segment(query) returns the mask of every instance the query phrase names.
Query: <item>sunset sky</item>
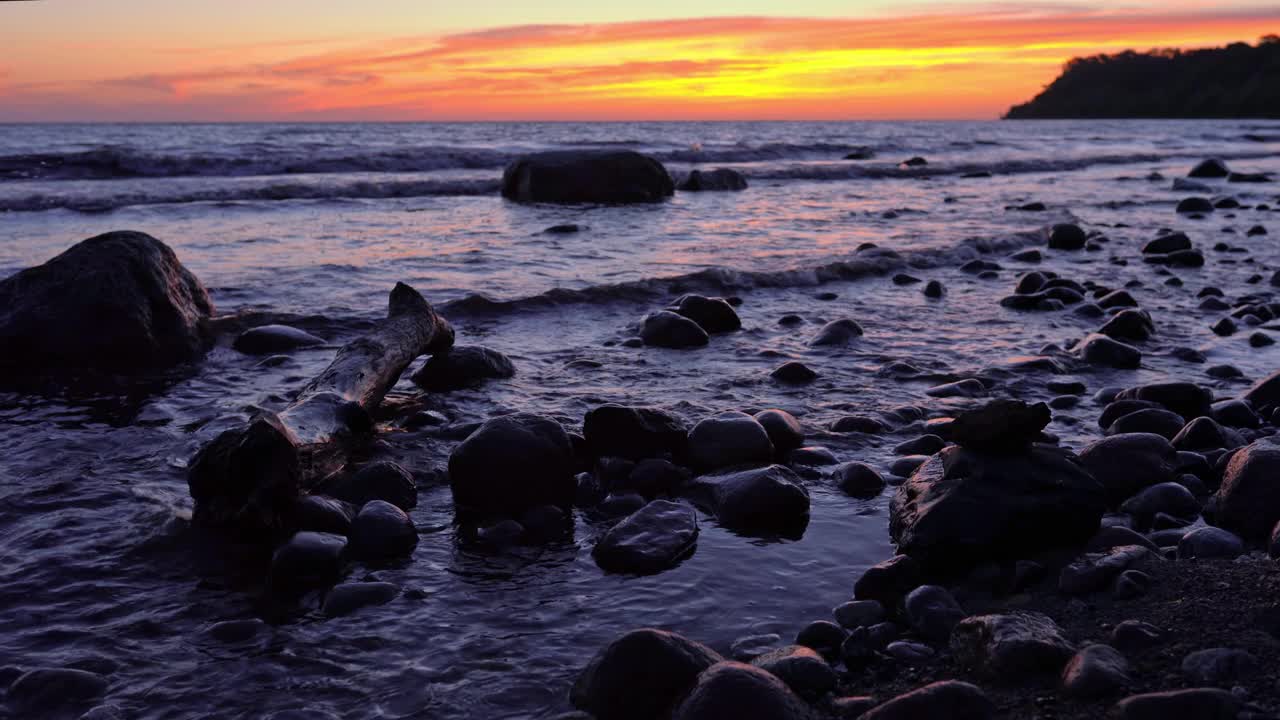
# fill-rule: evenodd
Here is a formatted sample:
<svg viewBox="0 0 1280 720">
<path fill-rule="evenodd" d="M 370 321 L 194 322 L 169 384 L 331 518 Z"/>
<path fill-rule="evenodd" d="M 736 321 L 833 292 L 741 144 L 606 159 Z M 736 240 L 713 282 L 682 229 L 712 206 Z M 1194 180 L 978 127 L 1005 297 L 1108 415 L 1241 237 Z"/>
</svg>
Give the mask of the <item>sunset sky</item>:
<svg viewBox="0 0 1280 720">
<path fill-rule="evenodd" d="M 1143 0 L 1035 3 L 849 0 L 649 0 L 639 3 L 556 0 L 225 0 L 198 2 L 167 0 L 35 0 L 0 4 L 0 121 L 444 120 L 813 119 L 991 118 L 1039 91 L 1071 56 L 1135 48 L 1212 46 L 1280 31 L 1280 4 L 1272 0 L 1240 0 L 1230 3 Z"/>
</svg>

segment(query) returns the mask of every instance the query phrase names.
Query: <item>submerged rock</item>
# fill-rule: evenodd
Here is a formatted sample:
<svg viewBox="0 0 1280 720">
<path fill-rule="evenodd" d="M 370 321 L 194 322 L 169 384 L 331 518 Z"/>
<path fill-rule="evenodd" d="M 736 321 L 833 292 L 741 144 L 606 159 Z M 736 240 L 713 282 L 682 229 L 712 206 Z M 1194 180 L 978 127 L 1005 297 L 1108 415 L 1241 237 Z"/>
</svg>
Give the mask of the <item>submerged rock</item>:
<svg viewBox="0 0 1280 720">
<path fill-rule="evenodd" d="M 718 168 L 713 170 L 692 170 L 686 178 L 677 186 L 677 190 L 688 192 L 709 191 L 739 191 L 747 189 L 748 183 L 744 175 L 736 170 L 725 168 Z"/>
<path fill-rule="evenodd" d="M 643 574 L 656 573 L 673 566 L 690 553 L 698 535 L 696 511 L 687 505 L 664 500 L 655 500 L 625 518 L 602 536 L 593 550 L 593 556 L 600 568 L 613 572 Z"/>
<path fill-rule="evenodd" d="M 322 609 L 325 615 L 331 617 L 345 616 L 367 607 L 384 605 L 395 599 L 399 594 L 399 588 L 391 583 L 383 582 L 355 582 L 339 584 L 333 587 L 325 597 Z"/>
<path fill-rule="evenodd" d="M 768 463 L 773 459 L 774 449 L 766 429 L 752 416 L 740 412 L 730 411 L 699 421 L 688 435 L 688 457 L 693 467 L 702 470 L 710 470 L 737 465 Z"/>
<path fill-rule="evenodd" d="M 275 324 L 256 327 L 246 331 L 236 338 L 232 347 L 240 353 L 257 355 L 281 353 L 300 348 L 324 345 L 324 340 L 307 332 L 288 326 Z"/>
<path fill-rule="evenodd" d="M 636 203 L 660 201 L 674 193 L 674 182 L 664 166 L 655 159 L 630 150 L 566 150 L 540 153 L 520 157 L 505 169 L 502 184 L 502 197 L 521 202 L 586 203 Z"/>
<path fill-rule="evenodd" d="M 324 586 L 336 582 L 341 575 L 346 556 L 347 539 L 338 535 L 316 532 L 304 531 L 296 533 L 275 551 L 272 557 L 270 571 L 270 579 L 272 586 L 285 591 L 302 590 Z"/>
<path fill-rule="evenodd" d="M 642 320 L 641 339 L 645 345 L 675 349 L 697 347 L 707 345 L 709 341 L 708 333 L 696 322 L 677 313 L 665 310 L 649 314 Z"/>
<path fill-rule="evenodd" d="M 829 322 L 821 328 L 816 337 L 811 341 L 810 346 L 828 346 L 845 345 L 863 335 L 863 330 L 859 324 L 850 319 L 842 319 Z"/>
<path fill-rule="evenodd" d="M 1216 158 L 1210 158 L 1201 161 L 1195 165 L 1189 173 L 1187 177 L 1194 178 L 1225 178 L 1230 175 L 1230 171 L 1226 164 L 1220 159 Z"/>
<path fill-rule="evenodd" d="M 445 392 L 479 385 L 490 379 L 505 379 L 515 375 L 515 366 L 506 355 L 488 348 L 477 346 L 455 346 L 446 352 L 432 355 L 412 377 L 413 382 L 424 389 L 434 392 Z"/>
<path fill-rule="evenodd" d="M 654 629 L 642 629 L 627 633 L 600 650 L 579 675 L 571 690 L 570 698 L 574 706 L 604 720 L 650 720 L 668 712 L 677 700 L 695 683 L 702 671 L 724 660 L 719 654 L 707 647 L 676 634 Z"/>
<path fill-rule="evenodd" d="M 40 266 L 23 270 L 0 281 L 0 368 L 22 374 L 49 373 L 77 370 L 130 374 L 163 369 L 199 359 L 213 343 L 207 322 L 214 310 L 204 286 L 179 261 L 169 246 L 144 233 L 124 231 L 104 234 L 83 241 Z"/>
<path fill-rule="evenodd" d="M 353 505 L 357 510 L 366 503 L 375 500 L 381 500 L 392 504 L 406 511 L 416 507 L 418 499 L 416 482 L 411 474 L 398 464 L 388 461 L 378 461 L 361 466 L 353 473 L 342 475 L 325 484 L 325 493 Z"/>
<path fill-rule="evenodd" d="M 689 294 L 681 297 L 672 309 L 676 313 L 692 320 L 709 334 L 722 333 L 736 331 L 742 327 L 740 319 L 733 307 L 722 298 L 712 298 Z"/>
<path fill-rule="evenodd" d="M 1053 226 L 1048 238 L 1048 245 L 1049 249 L 1070 250 L 1078 250 L 1084 248 L 1087 239 L 1086 234 L 1078 225 L 1068 223 Z"/>
<path fill-rule="evenodd" d="M 1091 364 L 1122 369 L 1137 369 L 1141 363 L 1141 353 L 1138 349 L 1100 333 L 1088 335 L 1078 346 L 1078 353 L 1081 359 Z"/>
<path fill-rule="evenodd" d="M 809 497 L 795 473 L 785 466 L 773 465 L 767 467 L 743 470 L 730 470 L 698 477 L 688 484 L 686 491 L 694 501 L 705 507 L 716 516 L 721 525 L 732 530 L 750 533 L 774 533 L 789 534 L 806 527 L 809 515 Z"/>
<path fill-rule="evenodd" d="M 350 537 L 350 547 L 355 556 L 363 559 L 376 560 L 392 558 L 410 553 L 417 546 L 418 534 L 412 521 L 404 511 L 392 504 L 381 500 L 373 500 L 363 505 L 352 522 Z"/>
<path fill-rule="evenodd" d="M 526 413 L 517 413 L 490 419 L 455 448 L 449 458 L 449 477 L 455 503 L 475 510 L 513 514 L 538 505 L 549 504 L 563 506 L 571 506 L 577 486 L 574 476 L 574 456 L 570 438 L 559 423 L 547 417 Z"/>
</svg>

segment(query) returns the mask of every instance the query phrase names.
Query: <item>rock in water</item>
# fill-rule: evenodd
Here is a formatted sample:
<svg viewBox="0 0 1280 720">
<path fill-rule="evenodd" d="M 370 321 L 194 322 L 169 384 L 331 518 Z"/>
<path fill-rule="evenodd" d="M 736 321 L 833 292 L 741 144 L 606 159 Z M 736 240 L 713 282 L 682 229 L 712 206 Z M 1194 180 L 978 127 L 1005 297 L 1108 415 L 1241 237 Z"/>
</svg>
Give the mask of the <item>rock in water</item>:
<svg viewBox="0 0 1280 720">
<path fill-rule="evenodd" d="M 1147 487 L 1174 480 L 1178 463 L 1177 452 L 1166 438 L 1151 433 L 1130 433 L 1110 436 L 1086 446 L 1080 453 L 1080 461 L 1091 475 L 1102 484 L 1111 505 L 1117 505 Z"/>
<path fill-rule="evenodd" d="M 516 369 L 510 359 L 502 353 L 488 348 L 476 346 L 455 346 L 446 352 L 432 355 L 412 377 L 413 382 L 428 391 L 443 392 L 476 386 L 490 379 L 503 379 L 513 377 Z"/>
<path fill-rule="evenodd" d="M 958 681 L 942 681 L 930 684 L 894 698 L 857 717 L 861 720 L 962 720 L 989 720 L 995 716 L 996 707 L 980 688 L 969 683 Z"/>
<path fill-rule="evenodd" d="M 574 456 L 570 438 L 559 423 L 549 418 L 527 413 L 517 413 L 490 419 L 455 448 L 449 459 L 449 474 L 454 500 L 459 505 L 477 510 L 513 514 L 535 506 L 548 504 L 566 507 L 571 505 L 576 490 Z"/>
<path fill-rule="evenodd" d="M 918 562 L 908 555 L 897 555 L 871 567 L 861 575 L 855 583 L 854 594 L 855 599 L 876 601 L 883 607 L 892 608 L 910 592 L 923 584 L 923 574 Z"/>
<path fill-rule="evenodd" d="M 392 558 L 410 553 L 417 544 L 418 538 L 416 527 L 404 511 L 392 504 L 381 500 L 374 500 L 365 504 L 358 512 L 352 523 L 350 543 L 353 554 L 360 558 L 374 560 Z"/>
<path fill-rule="evenodd" d="M 678 185 L 676 189 L 687 192 L 710 191 L 739 191 L 747 189 L 748 185 L 746 178 L 738 171 L 727 168 L 719 168 L 712 170 L 692 170 L 686 178 Z"/>
<path fill-rule="evenodd" d="M 1102 485 L 1086 471 L 1074 454 L 1059 448 L 1034 447 L 1020 454 L 1004 455 L 978 453 L 961 447 L 947 447 L 921 465 L 897 491 L 890 504 L 890 534 L 900 551 L 932 567 L 958 570 L 995 559 L 1026 558 L 1042 550 L 1082 545 L 1097 532 L 1107 501 Z"/>
<path fill-rule="evenodd" d="M 951 649 L 959 662 L 988 677 L 1005 681 L 1016 680 L 1042 674 L 1059 673 L 1076 650 L 1062 635 L 1060 628 L 1046 615 L 1028 612 L 1007 613 L 969 617 L 959 623 L 951 634 Z"/>
<path fill-rule="evenodd" d="M 416 482 L 411 474 L 398 464 L 388 461 L 377 461 L 362 466 L 353 473 L 338 476 L 326 482 L 324 489 L 328 495 L 351 504 L 358 509 L 368 502 L 375 500 L 381 500 L 392 504 L 406 511 L 416 507 L 418 498 Z"/>
<path fill-rule="evenodd" d="M 533 154 L 518 158 L 505 169 L 502 185 L 502 197 L 521 202 L 585 203 L 628 203 L 657 202 L 674 194 L 674 182 L 664 166 L 658 160 L 633 151 L 607 151 L 567 150 Z"/>
<path fill-rule="evenodd" d="M 298 529 L 347 536 L 350 532 L 351 521 L 355 518 L 356 509 L 351 503 L 322 495 L 308 494 L 298 498 L 296 502 L 289 512 L 289 524 Z"/>
<path fill-rule="evenodd" d="M 1188 174 L 1189 178 L 1225 178 L 1230 175 L 1230 171 L 1226 164 L 1220 159 L 1214 158 L 1210 158 L 1201 161 L 1195 165 Z"/>
<path fill-rule="evenodd" d="M 1074 224 L 1060 224 L 1053 226 L 1048 239 L 1049 249 L 1076 250 L 1084 248 L 1087 239 L 1084 230 Z"/>
<path fill-rule="evenodd" d="M 703 671 L 724 659 L 710 648 L 673 633 L 652 629 L 642 629 L 627 633 L 600 650 L 580 674 L 571 690 L 570 698 L 574 706 L 604 720 L 649 720 L 663 715 L 692 686 Z"/>
<path fill-rule="evenodd" d="M 863 335 L 863 330 L 858 323 L 850 319 L 841 319 L 829 322 L 821 328 L 818 334 L 811 342 L 811 346 L 832 346 L 845 345 Z"/>
<path fill-rule="evenodd" d="M 772 533 L 789 534 L 802 530 L 807 525 L 809 514 L 809 496 L 794 472 L 784 466 L 774 465 L 763 468 L 729 471 L 701 476 L 689 482 L 686 491 L 691 498 L 716 516 L 721 525 L 729 529 L 749 533 Z"/>
<path fill-rule="evenodd" d="M 677 313 L 665 310 L 649 314 L 641 321 L 641 338 L 645 345 L 677 349 L 706 346 L 709 341 L 709 335 L 698 323 Z"/>
<path fill-rule="evenodd" d="M 390 602 L 398 596 L 399 590 L 394 584 L 383 582 L 357 582 L 339 584 L 332 588 L 325 598 L 322 609 L 326 616 L 335 617 L 348 615 L 366 607 L 382 605 Z"/>
<path fill-rule="evenodd" d="M 214 310 L 204 286 L 179 261 L 169 246 L 144 233 L 123 231 L 104 234 L 83 241 L 44 264 L 0 279 L 0 369 L 25 374 L 87 370 L 126 374 L 163 369 L 200 358 L 213 342 L 207 323 Z"/>
<path fill-rule="evenodd" d="M 672 715 L 672 720 L 724 720 L 728 718 L 751 718 L 755 720 L 811 720 L 813 711 L 781 680 L 765 670 L 738 662 L 725 661 L 708 668 L 699 676 L 695 685 Z"/>
<path fill-rule="evenodd" d="M 283 325 L 267 325 L 253 328 L 242 333 L 233 343 L 233 348 L 242 353 L 255 355 L 280 353 L 300 348 L 323 345 L 325 340 L 299 329 Z"/>
<path fill-rule="evenodd" d="M 1236 452 L 1227 465 L 1217 497 L 1216 523 L 1250 541 L 1264 541 L 1280 519 L 1280 473 L 1280 445 L 1263 438 Z"/>
<path fill-rule="evenodd" d="M 804 442 L 804 431 L 798 420 L 793 416 L 785 411 L 777 409 L 769 409 L 757 413 L 752 417 L 763 426 L 776 452 L 782 454 L 802 447 Z"/>
<path fill-rule="evenodd" d="M 766 429 L 751 416 L 744 413 L 732 411 L 704 419 L 697 423 L 689 434 L 688 445 L 688 456 L 692 466 L 702 471 L 738 465 L 767 463 L 772 460 L 774 449 Z"/>
<path fill-rule="evenodd" d="M 314 532 L 297 532 L 274 552 L 271 563 L 270 580 L 273 587 L 288 592 L 326 586 L 336 582 L 341 574 L 346 555 L 347 539 L 338 535 Z"/>
<path fill-rule="evenodd" d="M 619 457 L 635 460 L 668 456 L 684 456 L 687 446 L 688 434 L 685 424 L 680 418 L 663 410 L 647 407 L 632 407 L 609 403 L 589 410 L 584 416 L 583 434 L 589 450 L 595 457 Z"/>
<path fill-rule="evenodd" d="M 741 328 L 741 321 L 733 307 L 723 298 L 710 298 L 693 294 L 682 296 L 671 310 L 694 321 L 708 334 L 731 332 Z"/>
<path fill-rule="evenodd" d="M 950 427 L 950 438 L 963 447 L 979 452 L 1002 453 L 1013 453 L 1025 451 L 1038 437 L 1051 420 L 1051 414 L 1047 405 L 1041 402 L 1032 405 L 1016 400 L 995 400 L 978 409 L 965 412 L 957 416 Z"/>
<path fill-rule="evenodd" d="M 1137 369 L 1141 363 L 1141 353 L 1138 349 L 1100 333 L 1095 333 L 1086 337 L 1080 344 L 1078 348 L 1078 353 L 1081 359 L 1091 364 L 1121 369 Z"/>
<path fill-rule="evenodd" d="M 698 534 L 697 518 L 694 509 L 685 504 L 663 500 L 654 500 L 621 521 L 602 536 L 593 550 L 593 557 L 601 568 L 611 572 L 645 574 L 656 573 L 673 566 L 691 551 Z"/>
</svg>

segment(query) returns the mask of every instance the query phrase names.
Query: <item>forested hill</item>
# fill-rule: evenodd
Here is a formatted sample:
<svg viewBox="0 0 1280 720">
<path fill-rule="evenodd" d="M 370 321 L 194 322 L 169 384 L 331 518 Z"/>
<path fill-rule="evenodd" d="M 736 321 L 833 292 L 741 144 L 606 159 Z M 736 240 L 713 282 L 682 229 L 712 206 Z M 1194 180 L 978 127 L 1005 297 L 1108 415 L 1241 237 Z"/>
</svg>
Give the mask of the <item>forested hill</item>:
<svg viewBox="0 0 1280 720">
<path fill-rule="evenodd" d="M 1082 118 L 1280 118 L 1280 36 L 1266 35 L 1255 47 L 1243 42 L 1217 48 L 1187 51 L 1159 50 L 1141 53 L 1130 50 L 1118 54 L 1076 58 L 1066 63 L 1062 74 L 1031 101 L 1012 107 L 1004 117 L 1011 119 Z"/>
</svg>

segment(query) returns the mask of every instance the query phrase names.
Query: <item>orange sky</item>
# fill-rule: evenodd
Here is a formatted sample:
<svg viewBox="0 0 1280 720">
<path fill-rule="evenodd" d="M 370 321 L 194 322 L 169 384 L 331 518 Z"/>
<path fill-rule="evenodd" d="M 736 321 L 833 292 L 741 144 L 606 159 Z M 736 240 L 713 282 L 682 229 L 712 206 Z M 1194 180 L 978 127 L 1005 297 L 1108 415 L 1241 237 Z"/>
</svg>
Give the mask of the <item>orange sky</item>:
<svg viewBox="0 0 1280 720">
<path fill-rule="evenodd" d="M 71 32 L 64 38 L 24 30 L 10 9 L 37 3 L 0 3 L 0 45 L 12 49 L 0 57 L 0 120 L 241 120 L 758 119 L 991 118 L 1037 92 L 1071 56 L 1132 48 L 1209 46 L 1256 38 L 1280 28 L 1280 6 L 1205 7 L 1206 3 L 1101 9 L 1078 5 L 1012 10 L 1006 5 L 925 8 L 894 16 L 883 12 L 859 18 L 719 17 L 512 25 L 460 32 L 392 33 L 387 29 L 283 28 L 274 33 L 258 24 L 242 33 L 168 35 Z"/>
</svg>

